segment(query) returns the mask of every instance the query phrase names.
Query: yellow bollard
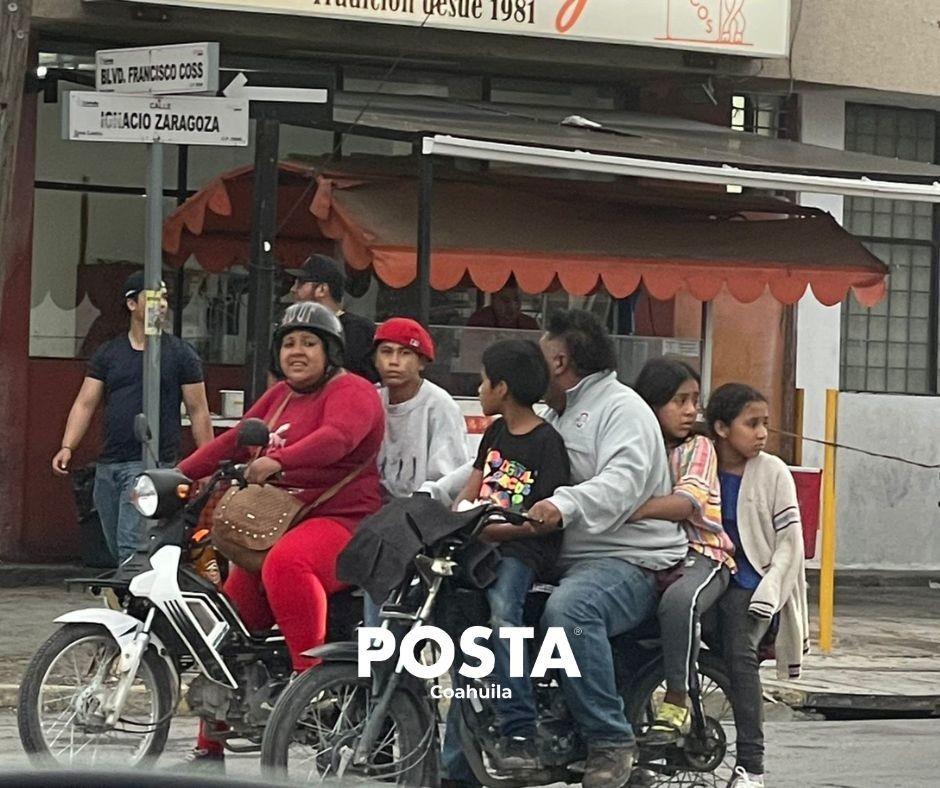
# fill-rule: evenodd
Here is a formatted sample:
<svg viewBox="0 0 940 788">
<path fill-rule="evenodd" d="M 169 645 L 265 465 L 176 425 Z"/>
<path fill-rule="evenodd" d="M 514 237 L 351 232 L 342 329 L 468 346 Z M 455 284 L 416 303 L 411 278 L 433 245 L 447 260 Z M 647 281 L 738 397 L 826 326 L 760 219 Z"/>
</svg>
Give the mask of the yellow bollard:
<svg viewBox="0 0 940 788">
<path fill-rule="evenodd" d="M 819 645 L 823 653 L 831 653 L 833 645 L 834 592 L 834 582 L 836 547 L 836 499 L 835 495 L 836 449 L 833 445 L 826 445 L 825 449 L 823 471 L 823 497 L 822 508 L 819 607 L 820 625 Z M 828 444 L 836 442 L 837 432 L 838 391 L 829 389 L 826 393 L 825 439 Z"/>
</svg>

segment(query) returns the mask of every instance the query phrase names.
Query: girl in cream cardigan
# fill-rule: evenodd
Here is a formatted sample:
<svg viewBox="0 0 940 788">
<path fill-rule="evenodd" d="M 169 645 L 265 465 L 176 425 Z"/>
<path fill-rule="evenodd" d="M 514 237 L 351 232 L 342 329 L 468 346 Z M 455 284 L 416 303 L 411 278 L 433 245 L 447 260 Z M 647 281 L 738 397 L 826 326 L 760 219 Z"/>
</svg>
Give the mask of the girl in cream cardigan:
<svg viewBox="0 0 940 788">
<path fill-rule="evenodd" d="M 731 788 L 747 788 L 764 785 L 762 692 L 759 675 L 758 647 L 775 616 L 779 616 L 776 643 L 777 674 L 784 678 L 798 678 L 803 654 L 808 648 L 808 624 L 802 530 L 795 485 L 786 465 L 778 458 L 763 451 L 767 439 L 768 407 L 764 395 L 745 384 L 732 383 L 720 387 L 710 396 L 705 417 L 716 440 L 721 491 L 723 526 L 734 544 L 737 571 L 717 607 L 724 656 L 731 684 L 731 697 L 737 734 L 737 762 Z"/>
</svg>

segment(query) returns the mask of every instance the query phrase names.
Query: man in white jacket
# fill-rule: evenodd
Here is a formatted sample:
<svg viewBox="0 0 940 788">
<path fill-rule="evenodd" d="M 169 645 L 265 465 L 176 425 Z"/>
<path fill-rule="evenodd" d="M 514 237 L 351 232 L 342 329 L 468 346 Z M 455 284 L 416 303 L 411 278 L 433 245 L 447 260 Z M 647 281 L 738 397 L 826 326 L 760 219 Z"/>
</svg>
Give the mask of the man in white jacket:
<svg viewBox="0 0 940 788">
<path fill-rule="evenodd" d="M 624 785 L 631 774 L 637 748 L 617 687 L 609 638 L 635 628 L 654 612 L 659 598 L 654 575 L 684 559 L 689 541 L 678 523 L 651 519 L 628 522 L 631 513 L 651 497 L 670 494 L 672 486 L 661 430 L 652 411 L 634 391 L 616 380 L 614 344 L 599 321 L 588 312 L 573 310 L 552 315 L 541 343 L 551 374 L 547 419 L 562 435 L 570 458 L 573 484 L 531 507 L 532 516 L 565 529 L 559 566 L 560 582 L 546 604 L 543 626 L 564 627 L 582 677 L 562 677 L 566 702 L 589 748 L 583 788 Z"/>
</svg>

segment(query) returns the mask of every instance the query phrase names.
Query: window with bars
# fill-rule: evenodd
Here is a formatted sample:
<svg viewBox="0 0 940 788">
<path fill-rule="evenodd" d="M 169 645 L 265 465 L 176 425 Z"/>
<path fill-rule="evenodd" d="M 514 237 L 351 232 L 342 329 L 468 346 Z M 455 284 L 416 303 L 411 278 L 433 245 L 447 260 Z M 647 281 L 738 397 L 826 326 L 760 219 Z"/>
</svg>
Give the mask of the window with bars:
<svg viewBox="0 0 940 788">
<path fill-rule="evenodd" d="M 791 103 L 785 96 L 769 94 L 736 94 L 732 96 L 731 129 L 755 133 L 761 136 L 780 138 L 791 138 Z"/>
<path fill-rule="evenodd" d="M 845 390 L 918 394 L 937 394 L 937 287 L 938 245 L 933 204 L 908 201 L 847 197 L 844 204 L 844 226 L 890 267 L 888 294 L 877 306 L 867 310 L 849 296 L 842 309 L 841 388 Z M 936 162 L 937 125 L 935 112 L 847 103 L 845 149 L 925 162 Z"/>
</svg>

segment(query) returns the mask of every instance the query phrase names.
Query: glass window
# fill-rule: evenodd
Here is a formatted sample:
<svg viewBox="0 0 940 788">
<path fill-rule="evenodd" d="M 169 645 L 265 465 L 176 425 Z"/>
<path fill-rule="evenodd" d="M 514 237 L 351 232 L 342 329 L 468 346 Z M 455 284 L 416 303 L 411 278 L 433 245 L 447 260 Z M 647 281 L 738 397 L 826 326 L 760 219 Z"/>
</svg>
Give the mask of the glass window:
<svg viewBox="0 0 940 788">
<path fill-rule="evenodd" d="M 931 367 L 929 335 L 931 308 L 940 295 L 931 292 L 931 271 L 938 263 L 938 252 L 934 237 L 933 205 L 908 201 L 847 197 L 844 203 L 844 226 L 861 238 L 872 252 L 889 266 L 888 294 L 880 303 L 871 309 L 862 308 L 851 296 L 844 303 L 841 363 L 842 388 L 849 390 L 921 394 L 937 392 L 937 380 L 929 380 L 927 372 Z M 936 142 L 936 115 L 928 111 L 846 104 L 846 149 L 926 162 L 934 162 Z"/>
</svg>

